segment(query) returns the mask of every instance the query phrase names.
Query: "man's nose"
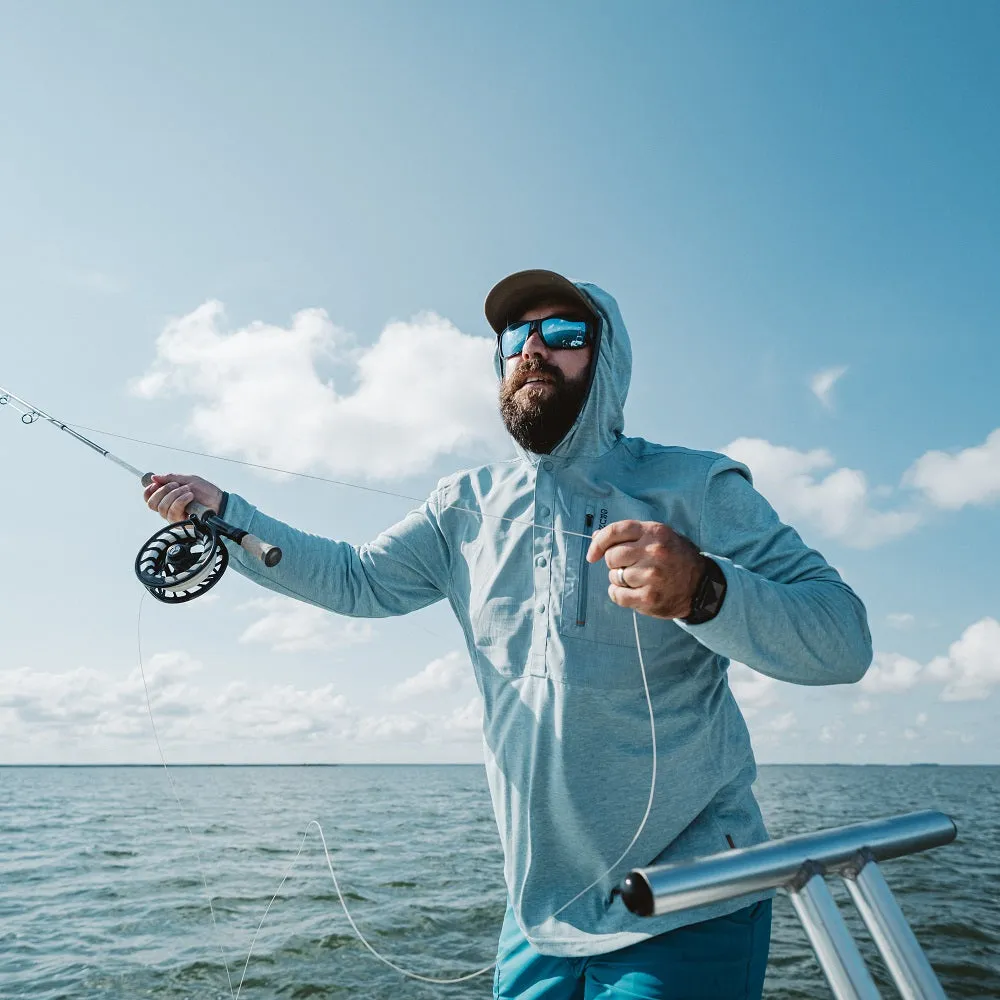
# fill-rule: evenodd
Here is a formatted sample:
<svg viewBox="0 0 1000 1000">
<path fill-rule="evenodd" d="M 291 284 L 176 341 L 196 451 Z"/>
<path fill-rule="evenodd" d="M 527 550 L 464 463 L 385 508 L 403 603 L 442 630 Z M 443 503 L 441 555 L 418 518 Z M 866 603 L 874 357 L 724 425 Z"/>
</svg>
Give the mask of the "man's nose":
<svg viewBox="0 0 1000 1000">
<path fill-rule="evenodd" d="M 527 360 L 532 357 L 539 357 L 545 359 L 549 358 L 549 349 L 537 331 L 532 331 L 523 346 L 521 354 L 523 359 Z"/>
</svg>

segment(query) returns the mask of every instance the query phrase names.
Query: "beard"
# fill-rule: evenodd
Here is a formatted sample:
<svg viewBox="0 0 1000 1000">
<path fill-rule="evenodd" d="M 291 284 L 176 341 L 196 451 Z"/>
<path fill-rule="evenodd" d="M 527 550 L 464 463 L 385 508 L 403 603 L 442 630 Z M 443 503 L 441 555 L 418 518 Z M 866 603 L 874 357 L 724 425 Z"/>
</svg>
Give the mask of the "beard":
<svg viewBox="0 0 1000 1000">
<path fill-rule="evenodd" d="M 575 421 L 587 394 L 589 379 L 587 371 L 578 378 L 567 379 L 560 369 L 536 359 L 521 362 L 513 372 L 501 382 L 499 393 L 499 405 L 501 416 L 508 431 L 517 443 L 527 450 L 539 454 L 549 454 L 566 435 Z M 552 390 L 531 390 L 519 392 L 529 379 L 541 374 L 551 380 Z"/>
</svg>

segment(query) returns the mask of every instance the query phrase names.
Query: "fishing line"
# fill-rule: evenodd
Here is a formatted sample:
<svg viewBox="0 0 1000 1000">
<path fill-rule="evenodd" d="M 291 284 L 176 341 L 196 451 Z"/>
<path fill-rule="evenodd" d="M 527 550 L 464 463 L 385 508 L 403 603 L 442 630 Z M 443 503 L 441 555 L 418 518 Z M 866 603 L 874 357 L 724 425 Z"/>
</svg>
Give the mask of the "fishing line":
<svg viewBox="0 0 1000 1000">
<path fill-rule="evenodd" d="M 428 501 L 426 497 L 419 497 L 351 482 L 234 458 L 125 435 L 79 424 L 66 424 L 66 428 L 75 428 L 131 442 L 189 455 L 300 478 L 422 504 Z M 502 522 L 536 528 L 573 537 L 590 538 L 589 534 L 565 528 L 558 528 L 532 521 L 494 514 L 453 504 L 434 504 L 439 512 L 446 510 L 457 510 L 479 517 Z"/>
<path fill-rule="evenodd" d="M 146 594 L 144 590 L 139 601 L 136 632 L 139 670 L 145 696 L 147 710 L 157 751 L 172 793 L 196 852 L 199 870 L 208 903 L 221 957 L 224 965 L 231 996 L 233 995 L 232 977 L 222 944 L 222 938 L 217 920 L 200 850 L 184 808 L 176 788 L 161 745 L 153 714 L 150 695 L 143 662 L 141 634 L 142 610 Z"/>
<path fill-rule="evenodd" d="M 146 596 L 144 592 L 140 597 L 137 622 L 137 649 L 139 670 L 145 696 L 146 706 L 157 751 L 175 801 L 182 815 L 182 820 L 195 847 L 198 868 L 205 891 L 231 995 L 235 1000 L 239 998 L 256 942 L 267 916 L 299 859 L 311 828 L 315 827 L 319 834 L 325 858 L 339 902 L 352 929 L 364 947 L 379 961 L 406 977 L 435 985 L 452 985 L 471 980 L 494 969 L 495 961 L 477 971 L 452 978 L 436 978 L 413 972 L 402 967 L 384 956 L 369 942 L 352 917 L 335 872 L 323 829 L 318 820 L 311 820 L 303 833 L 297 852 L 287 867 L 279 884 L 267 905 L 252 938 L 239 984 L 234 992 L 232 977 L 222 944 L 221 935 L 213 904 L 213 897 L 208 885 L 203 858 L 175 785 L 163 751 L 153 713 L 142 653 L 141 628 L 143 602 Z"/>
<path fill-rule="evenodd" d="M 229 525 L 201 505 L 188 504 L 193 519 L 169 527 L 149 540 L 137 559 L 137 575 L 154 598 L 176 604 L 193 598 L 216 582 L 225 568 L 224 547 L 217 536 L 228 537 L 270 567 L 282 557 L 279 549 Z M 493 969 L 495 962 L 473 973 L 446 979 L 426 976 L 405 969 L 379 953 L 364 936 L 351 915 L 334 870 L 321 825 L 315 819 L 308 824 L 297 851 L 266 908 L 254 934 L 239 985 L 234 991 L 202 858 L 163 753 L 155 723 L 142 657 L 141 632 L 143 594 L 138 608 L 137 633 L 139 667 L 154 740 L 173 795 L 195 848 L 200 872 L 233 1000 L 238 1000 L 257 938 L 266 918 L 302 852 L 310 829 L 316 825 L 337 895 L 350 926 L 365 948 L 377 959 L 407 978 L 439 985 L 452 985 L 473 979 Z M 179 447 L 81 425 L 67 425 L 0 386 L 0 405 L 8 405 L 21 414 L 21 423 L 32 424 L 38 419 L 46 420 L 149 485 L 151 477 L 77 432 L 83 430 L 149 446 L 420 503 L 425 500 L 397 492 Z M 644 831 L 654 800 L 657 770 L 657 745 L 654 713 L 643 656 L 636 611 L 632 612 L 638 659 L 650 721 L 652 749 L 652 762 L 649 798 L 640 825 L 622 853 L 605 871 L 551 915 L 552 920 L 596 886 L 622 862 Z M 509 524 L 517 524 L 570 536 L 590 538 L 590 534 L 467 508 L 457 504 L 435 505 L 439 512 L 451 509 Z M 219 547 L 224 555 L 212 574 L 206 564 Z"/>
<path fill-rule="evenodd" d="M 383 955 L 369 942 L 352 917 L 334 868 L 323 829 L 318 820 L 311 820 L 302 835 L 298 849 L 286 869 L 277 888 L 265 908 L 251 941 L 239 983 L 234 993 L 230 970 L 222 946 L 221 937 L 204 868 L 204 863 L 190 824 L 184 815 L 185 826 L 195 845 L 199 868 L 229 985 L 230 993 L 234 1000 L 239 998 L 257 939 L 271 909 L 301 856 L 311 828 L 315 827 L 319 835 L 324 855 L 340 905 L 348 922 L 359 941 L 377 960 L 407 978 L 436 985 L 455 985 L 484 975 L 494 968 L 495 961 L 476 971 L 451 978 L 432 977 L 408 970 Z M 657 770 L 657 745 L 654 714 L 639 634 L 637 613 L 633 610 L 633 623 L 640 668 L 650 721 L 652 744 L 652 765 L 650 787 L 646 808 L 638 829 L 619 857 L 591 883 L 555 911 L 550 919 L 557 916 L 597 885 L 618 866 L 638 840 L 646 826 L 653 805 Z M 174 798 L 183 816 L 184 808 L 172 779 L 159 738 L 153 714 L 143 663 L 141 639 L 141 619 L 144 594 L 140 598 L 137 632 L 138 663 L 154 740 Z"/>
</svg>

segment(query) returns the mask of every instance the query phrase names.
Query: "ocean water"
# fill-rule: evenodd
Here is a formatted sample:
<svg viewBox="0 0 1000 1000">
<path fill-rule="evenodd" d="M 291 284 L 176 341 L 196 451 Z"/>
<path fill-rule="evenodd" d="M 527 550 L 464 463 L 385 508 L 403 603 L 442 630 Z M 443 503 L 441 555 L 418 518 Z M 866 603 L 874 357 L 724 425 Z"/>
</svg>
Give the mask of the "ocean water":
<svg viewBox="0 0 1000 1000">
<path fill-rule="evenodd" d="M 401 965 L 437 977 L 456 976 L 491 963 L 504 907 L 501 852 L 481 767 L 177 767 L 168 772 L 185 807 L 179 809 L 162 768 L 0 768 L 0 997 L 57 1000 L 160 998 L 231 1000 L 241 982 L 252 937 L 311 820 L 319 820 L 355 921 L 376 947 Z M 1000 767 L 846 767 L 762 766 L 756 790 L 774 837 L 926 808 L 953 815 L 960 830 L 956 844 L 885 864 L 882 870 L 951 997 L 1000 998 Z M 453 987 L 408 981 L 375 960 L 356 939 L 340 907 L 315 830 L 260 929 L 239 995 L 243 998 L 490 998 L 492 975 Z M 765 996 L 783 999 L 831 996 L 789 902 L 777 898 Z M 881 985 L 887 981 L 852 909 L 845 912 Z M 201 873 L 212 891 L 214 924 Z"/>
</svg>

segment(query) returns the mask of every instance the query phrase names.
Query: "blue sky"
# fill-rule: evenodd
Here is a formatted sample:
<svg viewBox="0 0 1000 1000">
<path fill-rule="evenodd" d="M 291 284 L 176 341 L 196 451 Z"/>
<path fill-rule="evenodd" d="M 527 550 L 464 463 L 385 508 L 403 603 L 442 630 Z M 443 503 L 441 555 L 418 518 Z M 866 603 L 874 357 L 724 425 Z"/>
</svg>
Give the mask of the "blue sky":
<svg viewBox="0 0 1000 1000">
<path fill-rule="evenodd" d="M 860 687 L 809 690 L 768 682 L 738 666 L 732 676 L 762 761 L 1000 762 L 1000 592 L 993 563 L 1000 548 L 1000 281 L 1000 140 L 995 113 L 1000 12 L 993 3 L 919 4 L 467 4 L 42 4 L 19 8 L 0 38 L 0 309 L 0 383 L 70 422 L 423 497 L 440 476 L 506 452 L 495 415 L 482 298 L 509 271 L 541 265 L 600 284 L 617 296 L 634 342 L 635 366 L 626 431 L 666 443 L 726 450 L 749 462 L 762 492 L 840 570 L 868 604 L 878 661 Z M 441 606 L 404 619 L 351 626 L 274 599 L 231 573 L 211 597 L 183 609 L 145 604 L 140 634 L 170 760 L 479 760 L 475 692 L 458 629 Z M 125 475 L 45 425 L 27 428 L 1 410 L 0 761 L 154 761 L 134 655 L 139 590 L 130 568 L 138 546 L 158 525 Z M 407 501 L 100 438 L 137 466 L 200 472 L 302 528 L 361 543 L 407 512 Z"/>
</svg>

